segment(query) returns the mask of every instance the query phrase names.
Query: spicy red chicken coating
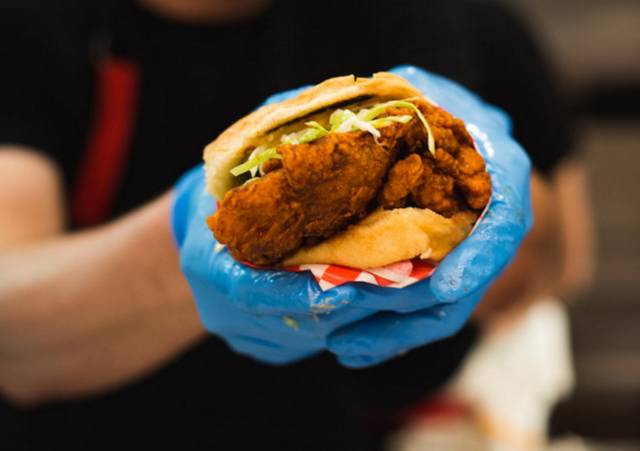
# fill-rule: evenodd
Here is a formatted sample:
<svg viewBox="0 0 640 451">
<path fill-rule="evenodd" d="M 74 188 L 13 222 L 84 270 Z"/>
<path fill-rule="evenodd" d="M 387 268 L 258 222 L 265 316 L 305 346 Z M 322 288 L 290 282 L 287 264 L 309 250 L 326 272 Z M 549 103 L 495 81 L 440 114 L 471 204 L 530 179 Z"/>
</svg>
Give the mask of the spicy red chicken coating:
<svg viewBox="0 0 640 451">
<path fill-rule="evenodd" d="M 380 129 L 381 137 L 377 140 L 368 132 L 331 133 L 310 143 L 278 146 L 282 160 L 272 160 L 262 168 L 265 176 L 227 192 L 217 211 L 208 221 L 218 242 L 225 244 L 236 259 L 260 265 L 271 265 L 279 262 L 304 245 L 312 244 L 329 237 L 356 222 L 377 207 L 388 209 L 409 206 L 429 208 L 447 217 L 465 209 L 481 210 L 489 200 L 492 187 L 482 158 L 474 149 L 472 140 L 461 121 L 423 101 L 415 101 L 431 125 L 436 147 L 435 157 L 427 150 L 427 131 L 417 117 L 405 124 L 397 123 Z M 389 108 L 387 114 L 412 114 L 410 109 Z"/>
</svg>

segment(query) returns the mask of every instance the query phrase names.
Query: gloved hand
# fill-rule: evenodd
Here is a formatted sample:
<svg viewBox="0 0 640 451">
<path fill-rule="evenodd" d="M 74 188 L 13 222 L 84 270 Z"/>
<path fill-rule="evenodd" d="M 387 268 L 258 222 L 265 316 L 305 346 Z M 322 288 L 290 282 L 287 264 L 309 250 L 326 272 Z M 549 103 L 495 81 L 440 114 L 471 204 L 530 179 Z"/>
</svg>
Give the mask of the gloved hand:
<svg viewBox="0 0 640 451">
<path fill-rule="evenodd" d="M 191 286 L 202 321 L 208 330 L 224 338 L 233 349 L 265 362 L 286 363 L 303 358 L 328 347 L 346 366 L 366 366 L 391 358 L 404 351 L 450 335 L 461 327 L 488 286 L 510 259 L 531 223 L 528 188 L 529 162 L 523 151 L 508 135 L 509 122 L 504 115 L 454 83 L 411 67 L 402 67 L 393 71 L 404 77 L 453 114 L 467 121 L 487 162 L 494 186 L 490 211 L 473 235 L 444 260 L 432 278 L 403 289 L 382 288 L 364 284 L 343 285 L 325 292 L 320 290 L 310 274 L 252 269 L 235 261 L 226 250 L 215 252 L 215 241 L 204 220 L 214 209 L 213 199 L 205 193 L 203 171 L 197 169 L 186 175 L 176 186 L 172 222 L 181 257 L 181 266 Z M 296 94 L 299 90 L 273 95 L 267 103 L 278 101 Z"/>
<path fill-rule="evenodd" d="M 180 251 L 181 268 L 190 285 L 201 320 L 208 331 L 222 338 L 237 352 L 270 364 L 283 364 L 301 359 L 326 348 L 326 338 L 331 331 L 372 314 L 372 310 L 350 306 L 351 298 L 355 291 L 341 296 L 333 290 L 323 293 L 309 272 L 299 273 L 261 269 L 253 269 L 234 260 L 226 249 L 216 249 L 216 242 L 205 221 L 215 209 L 214 199 L 205 191 L 204 169 L 196 168 L 187 173 L 175 186 L 172 219 L 173 232 Z M 339 315 L 332 312 L 348 305 L 352 308 L 342 310 Z"/>
<path fill-rule="evenodd" d="M 431 278 L 402 290 L 404 313 L 385 312 L 342 328 L 328 336 L 328 347 L 345 366 L 359 367 L 374 364 L 393 357 L 410 349 L 451 335 L 461 328 L 489 286 L 499 275 L 515 254 L 520 243 L 533 222 L 529 191 L 530 175 L 530 162 L 525 152 L 510 136 L 510 120 L 503 112 L 488 104 L 456 83 L 412 66 L 401 66 L 390 71 L 407 80 L 432 100 L 454 115 L 464 120 L 486 162 L 492 181 L 492 196 L 489 210 L 474 232 L 442 261 Z M 355 297 L 366 296 L 359 287 L 349 286 L 341 289 L 341 295 Z M 375 295 L 383 295 L 378 287 L 371 287 Z M 400 310 L 387 304 L 389 310 Z M 427 307 L 419 308 L 424 300 Z M 414 312 L 405 312 L 414 308 Z"/>
</svg>

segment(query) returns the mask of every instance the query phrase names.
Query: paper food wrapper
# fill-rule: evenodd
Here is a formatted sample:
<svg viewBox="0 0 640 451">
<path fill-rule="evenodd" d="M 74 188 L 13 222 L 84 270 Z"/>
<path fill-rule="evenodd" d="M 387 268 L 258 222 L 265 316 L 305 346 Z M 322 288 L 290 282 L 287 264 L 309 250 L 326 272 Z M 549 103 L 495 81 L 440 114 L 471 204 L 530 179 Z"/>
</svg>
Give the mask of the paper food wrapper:
<svg viewBox="0 0 640 451">
<path fill-rule="evenodd" d="M 308 271 L 312 273 L 320 288 L 324 291 L 349 282 L 363 282 L 383 287 L 400 288 L 411 285 L 430 276 L 435 271 L 436 264 L 418 259 L 414 259 L 395 263 L 381 267 L 362 270 L 338 265 L 316 264 L 307 264 L 285 268 L 285 270 L 297 272 Z"/>
</svg>

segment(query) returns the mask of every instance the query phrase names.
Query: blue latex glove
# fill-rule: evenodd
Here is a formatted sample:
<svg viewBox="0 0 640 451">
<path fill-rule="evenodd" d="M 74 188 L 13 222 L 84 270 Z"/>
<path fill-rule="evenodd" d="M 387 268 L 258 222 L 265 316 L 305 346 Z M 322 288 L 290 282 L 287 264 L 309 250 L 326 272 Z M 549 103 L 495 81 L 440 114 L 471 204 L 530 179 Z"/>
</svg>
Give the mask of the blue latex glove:
<svg viewBox="0 0 640 451">
<path fill-rule="evenodd" d="M 204 172 L 202 168 L 196 168 L 185 175 L 176 185 L 172 221 L 174 235 L 180 250 L 181 268 L 190 285 L 201 320 L 208 331 L 221 337 L 237 352 L 270 364 L 282 364 L 301 359 L 326 348 L 326 339 L 329 333 L 340 327 L 366 317 L 375 312 L 369 309 L 352 307 L 350 298 L 355 292 L 346 293 L 341 297 L 334 291 L 322 292 L 309 272 L 295 273 L 284 271 L 253 269 L 234 260 L 226 249 L 216 251 L 216 242 L 204 220 L 215 210 L 214 199 L 205 192 Z M 339 314 L 334 314 L 334 310 L 343 310 Z M 347 305 L 350 309 L 340 309 Z"/>
<path fill-rule="evenodd" d="M 471 125 L 492 177 L 493 193 L 490 211 L 476 232 L 443 261 L 432 278 L 403 289 L 382 288 L 360 283 L 340 286 L 325 292 L 320 290 L 310 274 L 251 269 L 235 261 L 226 250 L 214 252 L 215 240 L 205 224 L 205 218 L 214 211 L 214 201 L 204 191 L 203 172 L 198 169 L 185 176 L 176 186 L 173 225 L 181 256 L 181 266 L 191 286 L 202 321 L 208 330 L 224 338 L 233 349 L 265 362 L 285 363 L 306 357 L 328 347 L 346 366 L 366 366 L 391 358 L 409 349 L 450 335 L 461 327 L 488 286 L 514 254 L 519 243 L 531 224 L 528 187 L 530 164 L 524 152 L 509 136 L 509 121 L 504 115 L 454 83 L 412 67 L 401 67 L 392 71 L 406 78 L 429 97 Z M 296 94 L 300 89 L 272 96 L 267 103 L 283 100 Z"/>
</svg>

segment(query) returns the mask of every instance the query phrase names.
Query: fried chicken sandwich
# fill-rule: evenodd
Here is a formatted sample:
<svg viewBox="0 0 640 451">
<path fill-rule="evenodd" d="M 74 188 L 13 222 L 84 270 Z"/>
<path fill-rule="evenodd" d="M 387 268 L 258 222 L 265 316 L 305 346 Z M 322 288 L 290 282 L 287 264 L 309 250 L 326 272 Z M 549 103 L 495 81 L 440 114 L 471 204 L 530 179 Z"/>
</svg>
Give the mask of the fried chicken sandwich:
<svg viewBox="0 0 640 451">
<path fill-rule="evenodd" d="M 218 200 L 218 210 L 206 220 L 217 241 L 225 245 L 237 260 L 257 265 L 282 266 L 316 263 L 336 264 L 363 269 L 381 266 L 416 257 L 439 261 L 465 238 L 491 197 L 491 182 L 484 163 L 462 121 L 430 103 L 420 92 L 402 78 L 388 73 L 377 73 L 371 79 L 348 76 L 333 78 L 302 92 L 294 98 L 260 108 L 232 125 L 204 150 L 208 192 Z"/>
</svg>

